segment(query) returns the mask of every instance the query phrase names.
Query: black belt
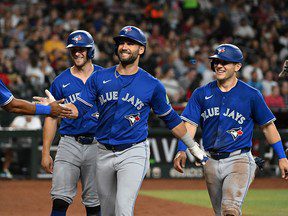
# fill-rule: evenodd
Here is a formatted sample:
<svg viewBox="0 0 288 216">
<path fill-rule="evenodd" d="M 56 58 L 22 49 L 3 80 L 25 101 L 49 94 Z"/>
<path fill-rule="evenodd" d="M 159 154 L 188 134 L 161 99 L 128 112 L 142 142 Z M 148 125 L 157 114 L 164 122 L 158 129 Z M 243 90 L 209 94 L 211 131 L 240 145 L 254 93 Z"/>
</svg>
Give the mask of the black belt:
<svg viewBox="0 0 288 216">
<path fill-rule="evenodd" d="M 100 143 L 108 150 L 110 150 L 114 152 L 122 151 L 131 147 L 140 143 L 144 142 L 147 139 L 143 139 L 145 140 L 142 140 L 138 142 L 130 144 L 124 144 L 114 145 Z"/>
<path fill-rule="evenodd" d="M 94 136 L 90 135 L 61 135 L 61 137 L 67 136 L 72 137 L 78 142 L 84 145 L 88 145 L 93 143 L 94 139 Z"/>
<path fill-rule="evenodd" d="M 219 152 L 209 151 L 209 153 L 210 157 L 216 160 L 224 159 L 229 157 L 232 156 L 237 155 L 248 152 L 252 149 L 249 147 L 245 147 L 247 148 L 244 148 L 237 150 L 233 152 Z"/>
</svg>

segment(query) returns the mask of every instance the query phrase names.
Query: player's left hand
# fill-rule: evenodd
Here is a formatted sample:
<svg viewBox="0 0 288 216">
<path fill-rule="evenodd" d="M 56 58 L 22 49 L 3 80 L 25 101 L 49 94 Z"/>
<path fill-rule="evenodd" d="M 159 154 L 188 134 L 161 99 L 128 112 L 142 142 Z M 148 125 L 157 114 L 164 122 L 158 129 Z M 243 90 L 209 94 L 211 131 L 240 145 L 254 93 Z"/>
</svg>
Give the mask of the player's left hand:
<svg viewBox="0 0 288 216">
<path fill-rule="evenodd" d="M 178 172 L 183 173 L 183 168 L 185 168 L 185 165 L 187 157 L 186 153 L 183 151 L 179 151 L 176 155 L 174 159 L 174 167 Z"/>
<path fill-rule="evenodd" d="M 283 179 L 288 180 L 288 162 L 287 158 L 281 158 L 283 159 L 279 159 L 279 166 L 281 173 L 281 175 Z"/>
</svg>

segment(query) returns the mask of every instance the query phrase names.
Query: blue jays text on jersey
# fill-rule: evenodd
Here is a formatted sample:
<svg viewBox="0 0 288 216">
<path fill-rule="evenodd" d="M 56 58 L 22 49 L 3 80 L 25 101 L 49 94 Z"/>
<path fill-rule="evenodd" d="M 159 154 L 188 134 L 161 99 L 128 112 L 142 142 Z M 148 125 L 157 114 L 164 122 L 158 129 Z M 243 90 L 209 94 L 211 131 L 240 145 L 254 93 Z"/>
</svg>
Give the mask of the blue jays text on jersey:
<svg viewBox="0 0 288 216">
<path fill-rule="evenodd" d="M 96 133 L 96 137 L 99 142 L 105 144 L 117 145 L 120 144 L 129 144 L 139 142 L 147 138 L 148 134 L 148 119 L 151 107 L 155 114 L 161 116 L 167 115 L 173 110 L 169 102 L 166 98 L 166 92 L 164 87 L 161 82 L 139 67 L 137 74 L 121 76 L 116 70 L 116 66 L 95 73 L 89 77 L 83 90 L 80 94 L 76 103 L 75 103 L 80 114 L 82 110 L 89 110 L 89 108 L 95 106 L 95 101 L 99 111 L 98 128 Z"/>
<path fill-rule="evenodd" d="M 238 80 L 236 86 L 228 92 L 222 92 L 217 85 L 217 81 L 214 81 L 206 85 L 195 90 L 186 107 L 181 116 L 183 120 L 202 128 L 203 146 L 206 151 L 212 150 L 219 152 L 232 152 L 239 149 L 252 146 L 252 134 L 253 136 L 254 122 L 261 126 L 275 120 L 274 116 L 266 104 L 261 93 L 257 90 L 251 87 L 242 81 Z M 183 143 L 179 142 L 178 150 L 185 150 L 186 148 Z"/>
<path fill-rule="evenodd" d="M 2 81 L 1 79 L 0 81 L 0 105 L 1 107 L 7 105 L 13 98 L 13 96 L 9 89 L 8 89 Z"/>
<path fill-rule="evenodd" d="M 79 95 L 81 90 L 83 89 L 85 85 L 81 79 L 73 75 L 70 68 L 68 68 L 55 78 L 50 88 L 50 91 L 56 100 L 65 99 L 65 103 L 73 103 L 77 100 L 77 96 Z M 62 119 L 61 122 L 60 128 L 59 130 L 60 134 L 71 135 L 78 135 L 83 134 L 87 135 L 89 134 L 94 135 L 94 131 L 96 131 L 98 114 L 97 107 L 95 106 L 81 118 L 75 119 Z M 94 68 L 94 73 L 99 70 L 104 69 L 101 67 L 93 64 Z"/>
</svg>

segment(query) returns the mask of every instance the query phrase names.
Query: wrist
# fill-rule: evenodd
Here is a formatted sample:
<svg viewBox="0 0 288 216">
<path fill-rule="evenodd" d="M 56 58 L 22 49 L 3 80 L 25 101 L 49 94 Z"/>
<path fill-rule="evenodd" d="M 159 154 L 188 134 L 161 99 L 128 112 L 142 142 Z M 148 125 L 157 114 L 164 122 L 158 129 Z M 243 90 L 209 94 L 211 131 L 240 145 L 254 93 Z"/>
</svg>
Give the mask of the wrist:
<svg viewBox="0 0 288 216">
<path fill-rule="evenodd" d="M 181 138 L 182 142 L 189 148 L 192 148 L 196 145 L 194 140 L 192 138 L 188 132 L 182 137 Z"/>
<path fill-rule="evenodd" d="M 50 115 L 51 113 L 51 106 L 48 106 L 40 104 L 36 104 L 35 113 L 35 115 Z"/>
<path fill-rule="evenodd" d="M 273 149 L 277 155 L 279 159 L 286 158 L 286 156 L 283 146 L 282 142 L 281 140 L 273 144 L 271 144 L 271 145 Z"/>
</svg>

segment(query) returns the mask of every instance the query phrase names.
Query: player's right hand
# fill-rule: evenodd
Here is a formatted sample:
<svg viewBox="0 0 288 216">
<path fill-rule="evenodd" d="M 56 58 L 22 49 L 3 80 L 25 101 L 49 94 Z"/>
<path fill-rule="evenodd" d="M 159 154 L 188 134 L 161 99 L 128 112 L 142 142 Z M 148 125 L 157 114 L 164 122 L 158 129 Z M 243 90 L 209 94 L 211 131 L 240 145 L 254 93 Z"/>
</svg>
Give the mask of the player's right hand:
<svg viewBox="0 0 288 216">
<path fill-rule="evenodd" d="M 42 155 L 42 157 L 41 164 L 43 168 L 47 173 L 51 173 L 52 175 L 53 171 L 53 160 L 51 156 L 49 155 Z"/>
<path fill-rule="evenodd" d="M 183 151 L 179 151 L 176 155 L 174 159 L 174 167 L 178 172 L 183 173 L 183 168 L 185 168 L 185 165 L 187 157 L 186 153 Z"/>
</svg>

